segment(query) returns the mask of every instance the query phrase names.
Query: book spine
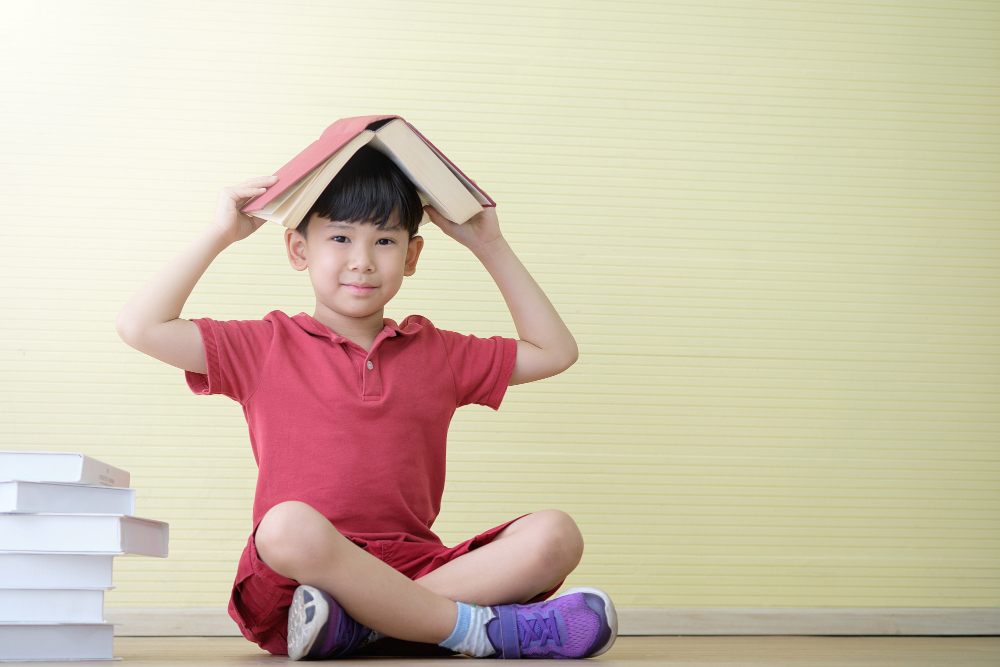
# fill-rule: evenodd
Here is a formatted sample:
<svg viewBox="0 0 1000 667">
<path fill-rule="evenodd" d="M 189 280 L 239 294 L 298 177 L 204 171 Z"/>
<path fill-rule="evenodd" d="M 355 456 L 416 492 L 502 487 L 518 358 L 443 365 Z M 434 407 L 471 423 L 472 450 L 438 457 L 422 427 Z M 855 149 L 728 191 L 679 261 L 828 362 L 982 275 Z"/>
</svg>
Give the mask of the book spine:
<svg viewBox="0 0 1000 667">
<path fill-rule="evenodd" d="M 61 589 L 108 589 L 112 587 L 113 555 L 33 553 L 0 553 L 0 588 Z"/>
<path fill-rule="evenodd" d="M 104 622 L 103 611 L 104 589 L 22 589 L 0 589 L 0 622 L 67 623 L 100 623 Z"/>
<path fill-rule="evenodd" d="M 109 554 L 131 553 L 157 557 L 166 557 L 168 541 L 168 524 L 152 520 L 112 515 L 86 514 L 0 514 L 0 551 L 57 553 L 68 554 L 74 553 Z"/>
<path fill-rule="evenodd" d="M 124 470 L 105 464 L 90 457 L 83 455 L 80 482 L 93 485 L 128 488 L 130 484 L 130 474 Z"/>
<path fill-rule="evenodd" d="M 17 505 L 17 487 L 16 483 L 0 483 L 0 512 L 14 512 Z"/>
<path fill-rule="evenodd" d="M 93 624 L 15 624 L 0 624 L 0 660 L 113 660 L 114 625 L 109 623 Z"/>
<path fill-rule="evenodd" d="M 118 523 L 122 550 L 127 553 L 157 557 L 167 557 L 169 541 L 169 525 L 163 522 L 131 517 L 121 517 Z"/>
<path fill-rule="evenodd" d="M 117 487 L 103 487 L 85 484 L 8 481 L 0 483 L 0 512 L 23 513 L 65 513 L 134 515 L 134 505 L 135 493 L 133 489 Z"/>
</svg>

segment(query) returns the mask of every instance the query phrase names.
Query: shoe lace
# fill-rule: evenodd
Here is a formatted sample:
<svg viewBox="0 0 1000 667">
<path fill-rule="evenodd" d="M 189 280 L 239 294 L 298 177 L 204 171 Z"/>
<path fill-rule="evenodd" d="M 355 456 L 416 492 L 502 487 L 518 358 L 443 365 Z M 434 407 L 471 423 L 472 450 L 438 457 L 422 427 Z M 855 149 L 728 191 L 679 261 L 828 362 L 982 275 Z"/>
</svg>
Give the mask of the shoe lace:
<svg viewBox="0 0 1000 667">
<path fill-rule="evenodd" d="M 518 614 L 518 623 L 523 632 L 521 643 L 523 647 L 538 647 L 553 644 L 557 646 L 562 646 L 558 625 L 557 611 L 553 609 L 546 614 L 537 611 L 533 613 Z"/>
</svg>

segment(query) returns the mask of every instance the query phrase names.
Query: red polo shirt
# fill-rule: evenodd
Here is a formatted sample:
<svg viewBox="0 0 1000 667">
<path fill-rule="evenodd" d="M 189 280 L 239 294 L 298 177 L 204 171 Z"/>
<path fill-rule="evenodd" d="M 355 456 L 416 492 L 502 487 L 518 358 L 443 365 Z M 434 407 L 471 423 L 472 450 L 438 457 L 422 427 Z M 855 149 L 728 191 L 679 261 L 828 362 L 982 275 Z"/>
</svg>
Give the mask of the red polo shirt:
<svg viewBox="0 0 1000 667">
<path fill-rule="evenodd" d="M 447 429 L 456 407 L 474 403 L 498 409 L 510 379 L 516 357 L 516 340 L 497 336 L 486 339 L 439 329 L 423 316 L 408 316 L 399 326 L 387 318 L 369 353 L 305 313 L 292 317 L 275 310 L 261 320 L 235 321 L 196 319 L 205 347 L 207 374 L 184 372 L 189 387 L 195 394 L 224 394 L 241 404 L 248 424 L 251 446 L 259 469 L 253 511 L 253 528 L 276 503 L 292 500 L 306 502 L 327 517 L 342 534 L 369 540 L 399 540 L 441 543 L 431 529 L 439 510 L 444 486 Z"/>
</svg>

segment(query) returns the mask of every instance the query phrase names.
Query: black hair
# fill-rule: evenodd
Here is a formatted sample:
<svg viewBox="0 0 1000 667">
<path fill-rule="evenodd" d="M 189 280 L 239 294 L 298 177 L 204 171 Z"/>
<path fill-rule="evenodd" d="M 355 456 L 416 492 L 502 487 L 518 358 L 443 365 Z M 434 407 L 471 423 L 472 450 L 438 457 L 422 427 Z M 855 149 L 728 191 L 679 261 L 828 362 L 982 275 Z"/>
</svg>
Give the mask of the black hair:
<svg viewBox="0 0 1000 667">
<path fill-rule="evenodd" d="M 349 160 L 325 189 L 297 227 L 297 231 L 305 237 L 309 221 L 313 213 L 335 221 L 367 223 L 375 224 L 379 229 L 396 228 L 406 231 L 411 239 L 416 235 L 423 212 L 421 203 L 416 188 L 401 169 L 384 154 L 369 146 L 362 146 Z M 394 225 L 390 219 L 395 212 L 398 222 Z"/>
</svg>

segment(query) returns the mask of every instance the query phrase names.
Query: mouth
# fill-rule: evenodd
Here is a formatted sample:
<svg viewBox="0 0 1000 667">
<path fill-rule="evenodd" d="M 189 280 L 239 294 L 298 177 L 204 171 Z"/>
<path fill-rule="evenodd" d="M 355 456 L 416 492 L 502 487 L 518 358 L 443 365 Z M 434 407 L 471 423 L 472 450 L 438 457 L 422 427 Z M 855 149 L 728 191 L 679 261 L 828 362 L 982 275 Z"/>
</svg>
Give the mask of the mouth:
<svg viewBox="0 0 1000 667">
<path fill-rule="evenodd" d="M 376 289 L 376 286 L 364 284 L 353 284 L 345 283 L 341 285 L 349 291 L 356 294 L 363 295 L 367 294 Z"/>
</svg>

